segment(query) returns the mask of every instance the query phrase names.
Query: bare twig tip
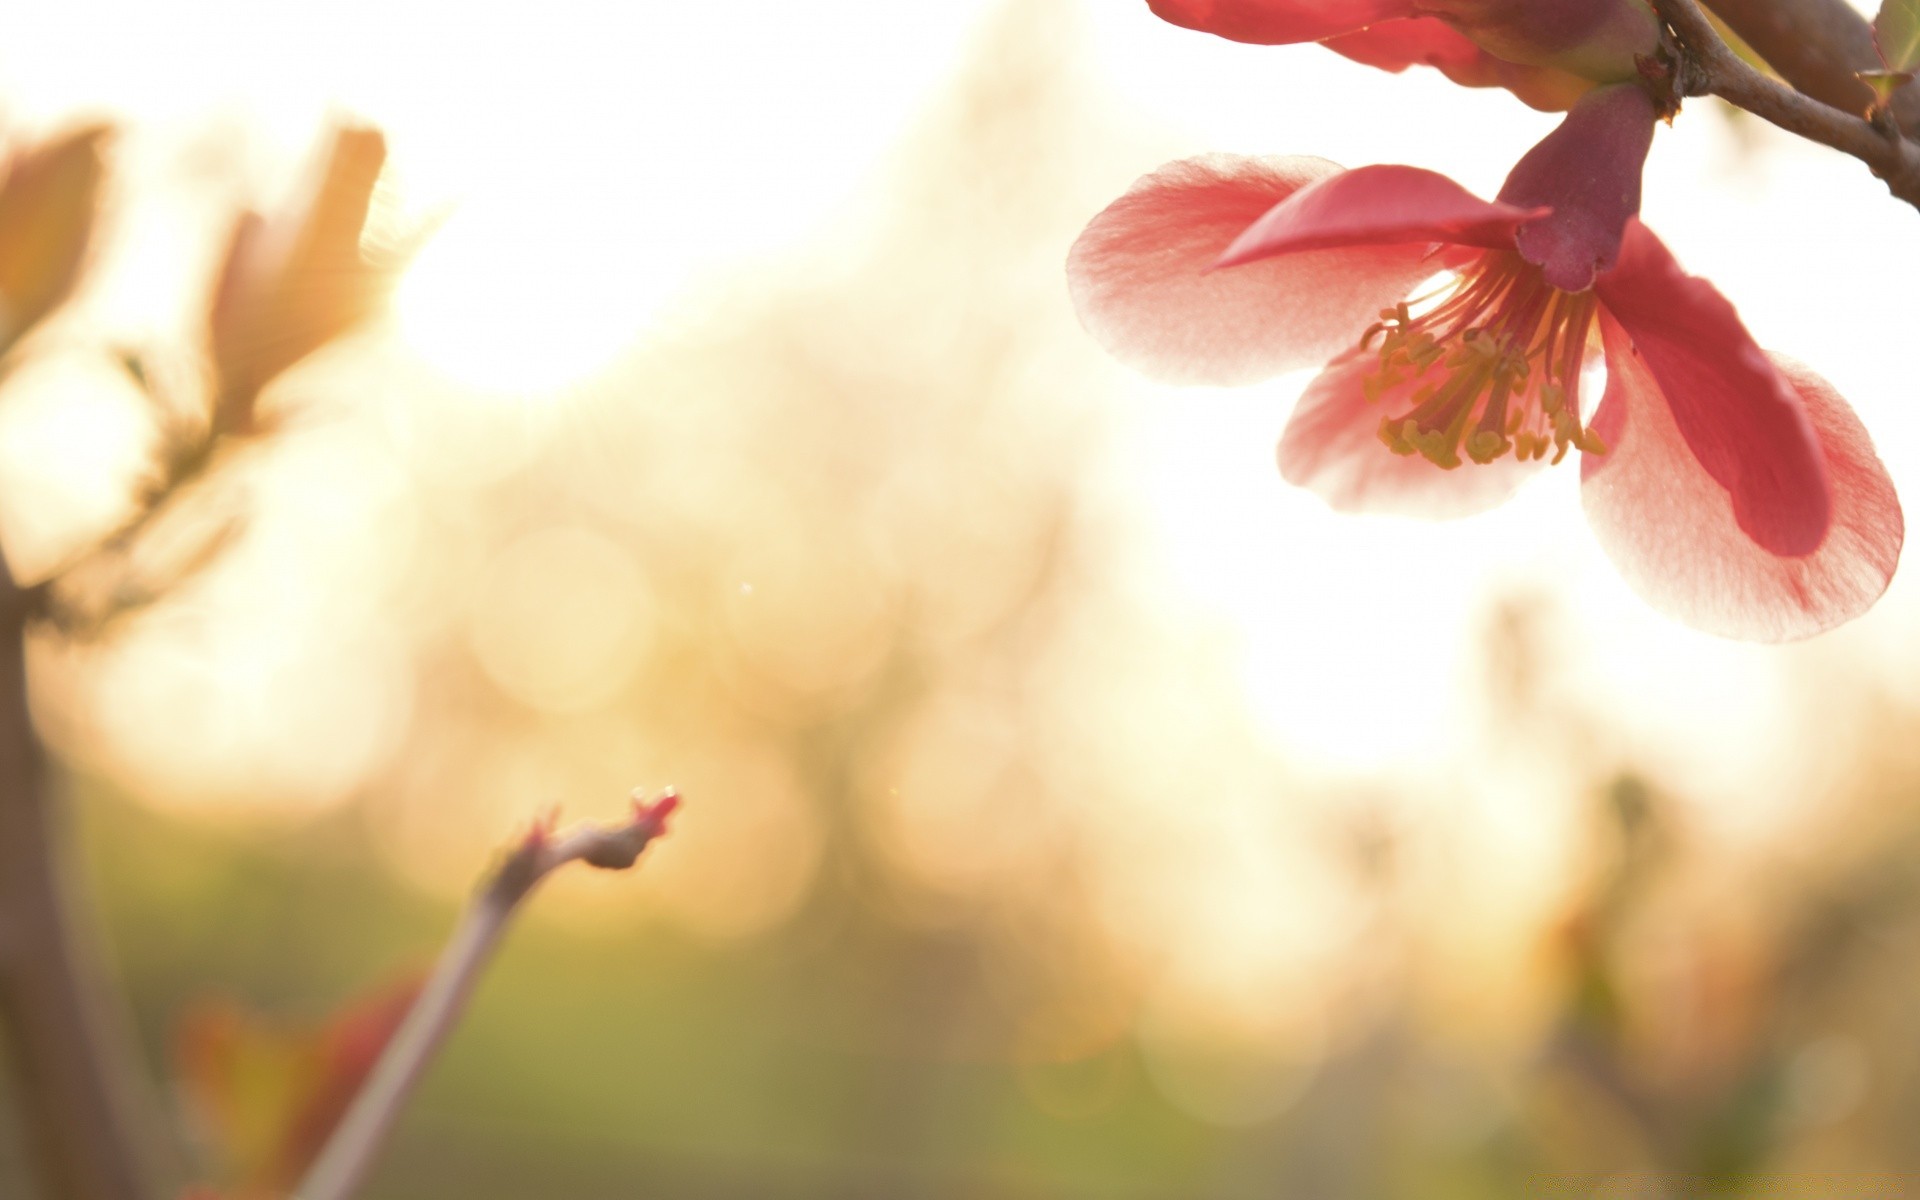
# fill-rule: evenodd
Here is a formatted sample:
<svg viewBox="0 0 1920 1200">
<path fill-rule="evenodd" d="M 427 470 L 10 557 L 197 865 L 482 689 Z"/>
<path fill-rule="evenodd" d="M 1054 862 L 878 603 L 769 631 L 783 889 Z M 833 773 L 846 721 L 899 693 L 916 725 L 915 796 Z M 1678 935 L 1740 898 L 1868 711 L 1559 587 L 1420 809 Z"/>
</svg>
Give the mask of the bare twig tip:
<svg viewBox="0 0 1920 1200">
<path fill-rule="evenodd" d="M 666 819 L 681 806 L 682 798 L 675 788 L 668 786 L 657 798 L 650 802 L 644 799 L 643 791 L 637 788 L 632 798 L 635 825 L 644 824 L 650 825 L 650 836 L 659 836 L 666 832 Z"/>
<path fill-rule="evenodd" d="M 573 861 L 612 871 L 630 869 L 650 842 L 665 832 L 667 819 L 681 804 L 681 796 L 670 787 L 649 802 L 636 790 L 629 821 L 602 826 L 588 825 L 562 835 L 558 833 L 559 806 L 545 809 L 508 853 L 475 900 L 424 989 L 295 1194 L 298 1200 L 348 1200 L 358 1189 L 405 1102 L 435 1051 L 457 1020 L 483 964 L 491 956 L 515 910 L 543 877 Z"/>
</svg>

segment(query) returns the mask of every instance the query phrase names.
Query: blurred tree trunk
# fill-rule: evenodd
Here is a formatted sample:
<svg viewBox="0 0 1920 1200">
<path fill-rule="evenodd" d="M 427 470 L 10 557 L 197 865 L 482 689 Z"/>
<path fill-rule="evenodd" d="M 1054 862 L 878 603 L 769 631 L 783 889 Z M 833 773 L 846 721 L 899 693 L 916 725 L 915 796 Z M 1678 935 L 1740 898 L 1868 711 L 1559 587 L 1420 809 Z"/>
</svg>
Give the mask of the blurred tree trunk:
<svg viewBox="0 0 1920 1200">
<path fill-rule="evenodd" d="M 76 947 L 61 871 L 64 847 L 48 790 L 45 758 L 27 707 L 24 654 L 26 603 L 4 562 L 0 559 L 0 1017 L 11 1040 L 28 1152 L 50 1200 L 145 1200 L 150 1194 L 133 1135 L 126 1050 L 103 1019 L 90 967 Z"/>
</svg>

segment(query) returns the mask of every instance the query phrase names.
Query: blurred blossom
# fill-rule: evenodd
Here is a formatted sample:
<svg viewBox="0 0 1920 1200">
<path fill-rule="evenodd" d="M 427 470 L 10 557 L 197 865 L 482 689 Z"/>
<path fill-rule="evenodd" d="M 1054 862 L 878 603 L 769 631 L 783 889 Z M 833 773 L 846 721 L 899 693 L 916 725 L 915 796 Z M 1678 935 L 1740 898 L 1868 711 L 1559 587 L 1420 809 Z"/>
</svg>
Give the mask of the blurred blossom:
<svg viewBox="0 0 1920 1200">
<path fill-rule="evenodd" d="M 0 175 L 0 355 L 58 306 L 76 286 L 93 234 L 105 171 L 102 154 L 111 134 L 104 126 L 89 126 L 37 144 L 14 147 Z"/>
</svg>

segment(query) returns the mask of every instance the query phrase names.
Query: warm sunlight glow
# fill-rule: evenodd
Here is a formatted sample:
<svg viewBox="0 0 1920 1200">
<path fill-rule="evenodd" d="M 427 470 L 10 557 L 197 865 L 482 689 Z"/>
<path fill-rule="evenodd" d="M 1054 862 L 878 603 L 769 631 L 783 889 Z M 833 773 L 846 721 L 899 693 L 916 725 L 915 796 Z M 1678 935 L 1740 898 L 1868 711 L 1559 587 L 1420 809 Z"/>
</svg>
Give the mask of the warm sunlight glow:
<svg viewBox="0 0 1920 1200">
<path fill-rule="evenodd" d="M 457 210 L 421 252 L 400 286 L 395 304 L 405 339 L 418 353 L 456 382 L 483 392 L 541 397 L 592 377 L 634 339 L 683 273 L 654 246 L 613 236 L 619 225 L 612 214 L 548 213 L 532 197 L 525 206 L 496 199 Z"/>
<path fill-rule="evenodd" d="M 1920 565 L 1910 562 L 1872 612 L 1805 645 L 1720 640 L 1648 604 L 1837 614 L 1892 565 L 1896 514 L 1840 410 L 1806 388 L 1816 446 L 1705 284 L 1657 270 L 1644 242 L 1594 278 L 1596 348 L 1569 389 L 1588 307 L 1508 252 L 1572 234 L 1560 250 L 1612 245 L 1581 225 L 1520 227 L 1387 163 L 1438 170 L 1482 198 L 1563 118 L 1422 66 L 1391 75 L 1318 46 L 1269 46 L 1184 29 L 1238 12 L 1351 53 L 1444 58 L 1483 80 L 1543 59 L 1613 84 L 1533 161 L 1555 210 L 1651 129 L 1642 213 L 1686 269 L 1722 289 L 1758 344 L 1829 376 L 1869 431 L 1911 506 L 1920 497 L 1920 405 L 1913 404 L 1914 215 L 1855 161 L 1740 114 L 1712 94 L 1654 129 L 1635 63 L 1664 47 L 1715 70 L 1640 0 L 1505 6 L 1530 22 L 1388 20 L 1342 33 L 1339 0 L 26 0 L 0 25 L 0 1197 L 91 1194 L 119 1139 L 88 1097 L 156 1091 L 184 1120 L 159 1183 L 182 1198 L 325 1194 L 290 1150 L 318 1150 L 400 1007 L 385 981 L 470 954 L 513 920 L 505 950 L 453 991 L 478 985 L 416 1108 L 384 1146 L 381 1192 L 425 1200 L 661 1195 L 1498 1199 L 1510 1196 L 1835 1196 L 1909 1177 L 1920 1122 Z M 1609 445 L 1529 476 L 1408 444 L 1403 401 L 1429 434 L 1486 460 L 1503 418 L 1600 426 Z M 606 841 L 535 890 L 572 829 L 630 820 L 670 788 L 685 804 L 642 861 Z M 80 1008 L 132 1018 L 124 1070 L 72 1036 Z M 96 997 L 61 952 L 63 903 L 107 953 Z M 1281 258 L 1216 268 L 1259 210 Z M 455 1029 L 431 984 L 403 1050 Z M 1435 318 L 1435 270 L 1486 288 Z M 373 1146 L 367 1112 L 397 1112 L 378 1094 L 333 1144 Z M 1608 9 L 1608 20 L 1530 24 L 1536 10 Z M 195 1020 L 207 989 L 233 992 L 222 1026 Z"/>
</svg>

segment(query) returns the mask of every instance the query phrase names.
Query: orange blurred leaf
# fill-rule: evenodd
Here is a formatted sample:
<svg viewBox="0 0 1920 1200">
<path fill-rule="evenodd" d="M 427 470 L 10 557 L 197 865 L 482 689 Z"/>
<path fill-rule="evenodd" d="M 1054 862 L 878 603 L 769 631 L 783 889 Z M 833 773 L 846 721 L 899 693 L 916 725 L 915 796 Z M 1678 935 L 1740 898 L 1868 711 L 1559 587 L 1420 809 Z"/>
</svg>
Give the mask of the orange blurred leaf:
<svg viewBox="0 0 1920 1200">
<path fill-rule="evenodd" d="M 210 1001 L 188 1011 L 177 1025 L 176 1058 L 181 1083 L 219 1159 L 222 1178 L 234 1195 L 273 1195 L 291 1188 L 324 1144 L 418 994 L 420 979 L 413 977 L 357 998 L 317 1025 L 294 1026 L 278 1023 L 225 1000 Z"/>
<path fill-rule="evenodd" d="M 301 203 L 269 218 L 247 211 L 236 223 L 209 313 L 211 352 L 220 390 L 221 418 L 229 428 L 243 431 L 251 425 L 253 400 L 270 380 L 370 317 L 383 302 L 401 262 L 373 261 L 362 252 L 361 240 L 376 183 L 386 160 L 386 142 L 379 129 L 347 126 L 335 131 L 317 182 Z"/>
<path fill-rule="evenodd" d="M 94 226 L 99 194 L 105 171 L 101 150 L 110 132 L 105 126 L 90 126 L 15 153 L 0 180 L 0 353 L 4 351 L 66 299 L 77 282 Z"/>
</svg>

